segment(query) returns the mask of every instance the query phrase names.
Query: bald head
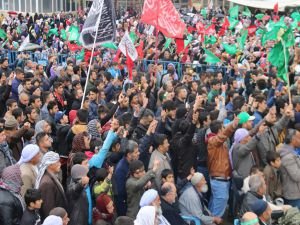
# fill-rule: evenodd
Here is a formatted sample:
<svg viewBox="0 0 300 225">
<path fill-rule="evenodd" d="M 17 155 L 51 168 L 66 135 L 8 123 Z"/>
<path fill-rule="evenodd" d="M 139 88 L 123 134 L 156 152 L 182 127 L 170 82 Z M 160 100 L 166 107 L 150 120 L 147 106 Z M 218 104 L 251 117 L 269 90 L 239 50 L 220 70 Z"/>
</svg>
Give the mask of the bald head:
<svg viewBox="0 0 300 225">
<path fill-rule="evenodd" d="M 162 185 L 161 190 L 161 196 L 163 199 L 171 204 L 173 204 L 175 201 L 177 194 L 176 190 L 176 186 L 172 183 L 170 182 L 166 182 Z"/>
<path fill-rule="evenodd" d="M 243 215 L 242 220 L 242 221 L 241 225 L 243 225 L 243 223 L 253 221 L 253 223 L 250 223 L 254 225 L 259 225 L 258 218 L 256 214 L 252 212 L 247 212 Z"/>
</svg>

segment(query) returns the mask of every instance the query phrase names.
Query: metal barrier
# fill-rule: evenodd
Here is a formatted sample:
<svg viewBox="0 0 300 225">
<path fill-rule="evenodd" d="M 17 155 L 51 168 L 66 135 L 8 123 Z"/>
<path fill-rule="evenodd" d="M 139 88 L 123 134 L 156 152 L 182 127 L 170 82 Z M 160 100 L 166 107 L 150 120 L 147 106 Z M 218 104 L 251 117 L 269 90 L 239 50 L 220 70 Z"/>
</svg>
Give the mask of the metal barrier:
<svg viewBox="0 0 300 225">
<path fill-rule="evenodd" d="M 192 68 L 198 73 L 205 71 L 213 72 L 217 72 L 221 71 L 225 75 L 227 67 L 223 66 L 207 65 L 202 64 L 182 63 L 177 62 L 173 61 L 166 61 L 158 60 L 157 62 L 163 65 L 163 70 L 166 71 L 168 64 L 172 63 L 175 67 L 179 79 L 181 78 L 186 68 Z M 56 53 L 56 54 L 44 52 L 38 52 L 24 51 L 29 55 L 28 59 L 32 61 L 42 65 L 46 67 L 48 64 L 48 60 L 50 55 L 57 55 L 57 61 L 59 65 L 65 66 L 68 58 L 70 57 L 75 59 L 79 55 L 75 53 L 66 54 L 62 54 Z M 0 58 L 7 57 L 9 62 L 10 67 L 14 68 L 18 66 L 23 66 L 24 60 L 17 56 L 23 53 L 21 52 L 6 50 L 1 49 L 0 52 Z M 147 60 L 146 59 L 138 61 L 138 70 L 145 72 L 147 72 L 149 64 L 155 64 L 155 60 Z"/>
</svg>

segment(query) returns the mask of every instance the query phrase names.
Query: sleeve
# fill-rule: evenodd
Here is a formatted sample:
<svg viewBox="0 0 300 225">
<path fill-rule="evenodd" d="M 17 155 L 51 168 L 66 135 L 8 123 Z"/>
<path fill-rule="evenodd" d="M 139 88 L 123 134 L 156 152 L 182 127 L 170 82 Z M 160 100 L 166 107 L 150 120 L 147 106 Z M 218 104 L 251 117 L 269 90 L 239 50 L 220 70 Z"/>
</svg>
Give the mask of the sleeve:
<svg viewBox="0 0 300 225">
<path fill-rule="evenodd" d="M 92 168 L 93 166 L 99 168 L 101 168 L 107 154 L 113 142 L 117 137 L 117 134 L 110 130 L 107 137 L 104 142 L 102 147 L 98 153 L 94 155 L 93 156 L 89 161 L 89 168 Z"/>
<path fill-rule="evenodd" d="M 288 124 L 290 120 L 290 118 L 284 115 L 279 121 L 275 123 L 274 128 L 277 130 L 278 134 L 281 133 L 284 128 L 287 127 Z"/>
<path fill-rule="evenodd" d="M 136 191 L 144 187 L 148 181 L 149 181 L 153 178 L 155 177 L 155 173 L 151 170 L 149 170 L 144 176 L 136 181 L 137 182 L 133 182 L 131 183 L 132 185 L 132 190 Z"/>
<path fill-rule="evenodd" d="M 290 154 L 288 154 L 290 155 L 285 157 L 289 157 L 285 160 L 286 162 L 284 166 L 284 167 L 286 170 L 291 180 L 292 180 L 297 183 L 299 183 L 300 181 L 300 175 L 299 171 L 300 167 L 300 159 L 299 159 L 295 157 Z"/>
<path fill-rule="evenodd" d="M 25 174 L 26 175 L 22 175 L 23 186 L 21 188 L 21 195 L 24 196 L 27 190 L 31 188 L 33 188 L 33 184 L 31 180 L 31 177 L 29 175 Z"/>
<path fill-rule="evenodd" d="M 255 150 L 256 144 L 257 146 L 258 141 L 256 136 L 255 136 L 253 137 L 252 137 L 250 141 L 246 144 L 240 145 L 240 147 L 237 152 L 237 153 L 239 157 L 243 157 L 250 153 L 254 148 Z"/>
<path fill-rule="evenodd" d="M 186 208 L 190 215 L 196 216 L 198 218 L 205 224 L 213 224 L 213 217 L 209 216 L 205 216 L 203 213 L 203 210 L 200 202 L 199 201 L 199 197 L 195 195 L 192 196 L 188 198 L 182 198 L 180 199 L 180 203 L 184 205 L 184 208 Z M 182 197 L 184 197 L 183 195 Z"/>
<path fill-rule="evenodd" d="M 99 195 L 101 193 L 107 192 L 108 188 L 109 190 L 109 185 L 110 185 L 107 181 L 107 179 L 105 179 L 102 183 L 97 185 L 94 187 L 94 191 L 95 195 Z"/>
<path fill-rule="evenodd" d="M 15 208 L 7 205 L 2 205 L 1 208 L 1 213 L 0 224 L 10 225 L 14 225 L 15 224 L 14 221 L 14 214 Z"/>
</svg>

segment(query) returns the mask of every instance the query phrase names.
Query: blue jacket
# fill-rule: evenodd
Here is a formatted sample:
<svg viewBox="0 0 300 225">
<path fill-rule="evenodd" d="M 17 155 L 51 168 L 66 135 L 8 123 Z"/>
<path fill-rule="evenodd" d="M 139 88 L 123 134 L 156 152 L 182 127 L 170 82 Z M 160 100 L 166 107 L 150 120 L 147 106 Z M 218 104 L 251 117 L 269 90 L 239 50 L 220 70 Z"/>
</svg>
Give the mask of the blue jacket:
<svg viewBox="0 0 300 225">
<path fill-rule="evenodd" d="M 253 122 L 253 125 L 256 126 L 263 118 L 262 114 L 260 112 L 256 111 L 255 111 L 253 115 L 255 116 L 255 118 Z"/>
<path fill-rule="evenodd" d="M 110 148 L 112 144 L 117 137 L 117 134 L 114 132 L 110 130 L 104 142 L 102 147 L 98 153 L 94 155 L 93 156 L 89 161 L 89 168 L 95 167 L 97 168 L 101 168 L 103 163 Z"/>
<path fill-rule="evenodd" d="M 18 92 L 18 88 L 22 81 L 15 78 L 12 82 L 12 95 L 11 97 L 17 101 L 18 101 L 18 96 L 19 96 Z"/>
<path fill-rule="evenodd" d="M 119 162 L 116 167 L 114 175 L 115 187 L 116 189 L 114 193 L 115 193 L 115 202 L 117 210 L 118 215 L 121 216 L 121 215 L 125 216 L 127 211 L 127 206 L 126 199 L 127 201 L 126 184 L 127 176 L 129 172 L 129 164 L 125 157 L 123 157 Z"/>
<path fill-rule="evenodd" d="M 89 118 L 88 116 L 89 121 L 90 121 L 94 119 L 98 119 L 98 105 L 95 101 L 91 101 L 89 105 Z"/>
</svg>

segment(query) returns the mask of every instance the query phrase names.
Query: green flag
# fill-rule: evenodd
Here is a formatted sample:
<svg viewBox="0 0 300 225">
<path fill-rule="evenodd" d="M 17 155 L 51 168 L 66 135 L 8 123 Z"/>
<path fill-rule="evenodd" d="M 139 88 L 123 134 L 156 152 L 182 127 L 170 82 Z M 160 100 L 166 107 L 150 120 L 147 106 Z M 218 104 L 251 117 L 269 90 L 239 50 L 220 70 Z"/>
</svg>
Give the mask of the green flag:
<svg viewBox="0 0 300 225">
<path fill-rule="evenodd" d="M 285 46 L 286 47 L 288 47 L 286 48 L 293 46 L 295 43 L 295 38 L 294 34 L 292 30 L 292 28 L 288 28 L 290 29 L 286 30 L 282 37 L 283 42 L 284 40 Z"/>
<path fill-rule="evenodd" d="M 207 9 L 206 8 L 202 8 L 200 12 L 201 16 L 202 15 L 205 19 L 207 15 Z"/>
<path fill-rule="evenodd" d="M 293 12 L 291 15 L 291 19 L 292 17 L 294 21 L 295 20 L 300 21 L 300 13 L 298 12 Z"/>
<path fill-rule="evenodd" d="M 237 5 L 229 9 L 229 14 L 231 18 L 238 18 L 239 8 L 239 6 Z"/>
<path fill-rule="evenodd" d="M 232 30 L 233 29 L 238 25 L 239 21 L 230 17 L 229 16 L 228 20 L 230 24 L 229 29 Z"/>
<path fill-rule="evenodd" d="M 251 12 L 248 7 L 245 7 L 243 13 L 242 11 L 242 15 L 249 17 L 251 17 Z"/>
<path fill-rule="evenodd" d="M 109 49 L 117 50 L 119 48 L 115 45 L 116 44 L 112 42 L 109 42 L 101 44 L 101 46 Z"/>
<path fill-rule="evenodd" d="M 262 38 L 262 45 L 264 46 L 267 41 L 272 40 L 277 40 L 278 34 L 280 27 L 274 27 L 273 29 L 268 32 L 265 33 Z"/>
<path fill-rule="evenodd" d="M 237 50 L 236 45 L 232 44 L 234 45 L 230 45 L 228 44 L 222 43 L 223 46 L 225 50 L 228 54 L 232 55 L 236 54 Z"/>
<path fill-rule="evenodd" d="M 247 39 L 248 34 L 248 30 L 244 30 L 241 32 L 241 36 L 238 38 L 237 39 L 237 40 L 239 47 L 240 50 L 243 50 L 245 46 L 245 43 Z"/>
<path fill-rule="evenodd" d="M 131 40 L 132 40 L 132 41 L 134 44 L 137 38 L 137 36 L 135 32 L 133 31 L 131 31 L 129 35 Z"/>
<path fill-rule="evenodd" d="M 256 14 L 255 17 L 256 19 L 261 20 L 263 19 L 264 15 L 263 13 L 258 13 L 260 14 Z"/>
<path fill-rule="evenodd" d="M 211 35 L 212 36 L 205 36 L 204 42 L 205 46 L 207 44 L 213 44 L 217 42 L 217 40 L 215 36 Z"/>
<path fill-rule="evenodd" d="M 54 29 L 50 29 L 47 35 L 49 38 L 49 36 L 54 35 L 58 37 L 59 36 L 57 28 L 52 28 Z"/>
<path fill-rule="evenodd" d="M 5 31 L 2 29 L 0 29 L 0 38 L 4 40 L 4 38 L 5 40 L 7 36 Z"/>
<path fill-rule="evenodd" d="M 271 64 L 277 67 L 277 77 L 285 81 L 285 82 L 287 81 L 287 77 L 289 57 L 289 52 L 287 48 L 284 49 L 283 42 L 281 41 L 279 41 L 271 50 L 268 56 L 268 59 Z"/>
<path fill-rule="evenodd" d="M 69 39 L 67 40 L 72 41 L 78 41 L 79 39 L 80 34 L 79 32 L 79 28 L 76 26 L 72 25 L 69 29 Z"/>
<path fill-rule="evenodd" d="M 76 60 L 80 60 L 80 61 L 84 60 L 84 50 L 83 47 L 81 51 L 76 58 Z"/>
<path fill-rule="evenodd" d="M 166 38 L 165 44 L 164 45 L 164 49 L 170 48 L 169 47 L 172 41 L 172 38 Z"/>
<path fill-rule="evenodd" d="M 60 32 L 60 38 L 61 36 L 62 40 L 66 41 L 64 40 L 67 40 L 67 35 L 65 29 L 62 29 Z"/>
<path fill-rule="evenodd" d="M 206 56 L 205 61 L 205 62 L 210 63 L 217 63 L 221 61 L 221 60 L 210 51 L 208 49 L 204 49 L 205 51 Z"/>
<path fill-rule="evenodd" d="M 186 47 L 193 39 L 193 35 L 189 34 L 187 35 L 187 39 L 184 40 L 184 47 Z"/>
</svg>

